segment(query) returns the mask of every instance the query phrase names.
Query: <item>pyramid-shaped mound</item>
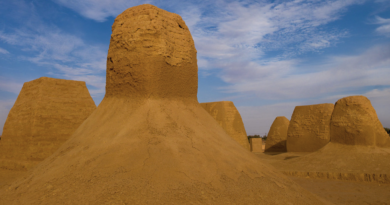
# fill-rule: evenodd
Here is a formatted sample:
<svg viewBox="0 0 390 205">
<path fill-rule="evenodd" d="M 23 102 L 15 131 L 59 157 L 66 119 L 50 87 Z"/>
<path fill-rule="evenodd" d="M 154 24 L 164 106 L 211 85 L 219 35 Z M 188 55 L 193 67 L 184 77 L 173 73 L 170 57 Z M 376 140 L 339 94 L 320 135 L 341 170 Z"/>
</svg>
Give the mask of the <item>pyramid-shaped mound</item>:
<svg viewBox="0 0 390 205">
<path fill-rule="evenodd" d="M 0 142 L 0 168 L 19 170 L 26 170 L 30 168 L 55 152 L 73 133 L 80 125 L 96 108 L 87 88 L 85 82 L 44 77 L 24 83 L 21 91 L 5 122 L 1 141 Z"/>
<path fill-rule="evenodd" d="M 288 127 L 289 127 L 289 121 L 286 117 L 282 116 L 278 116 L 280 117 L 276 117 L 276 118 L 271 126 L 270 130 L 267 137 L 265 148 L 265 152 L 286 152 L 287 150 L 286 144 Z"/>
<path fill-rule="evenodd" d="M 324 104 L 320 104 L 301 106 L 296 106 L 292 115 L 290 123 L 288 128 L 287 139 L 287 152 L 312 152 L 317 150 L 321 148 L 327 144 L 330 140 L 330 121 L 334 106 L 333 104 L 328 103 Z"/>
<path fill-rule="evenodd" d="M 383 128 L 383 127 L 377 116 L 376 112 L 368 98 L 361 96 L 351 96 L 340 99 L 336 102 L 330 125 L 331 125 L 331 140 L 333 143 L 337 143 L 349 145 L 373 146 L 386 147 L 390 147 L 390 137 Z"/>
<path fill-rule="evenodd" d="M 230 136 L 242 146 L 248 150 L 250 150 L 250 146 L 248 140 L 245 128 L 240 114 L 234 104 L 230 101 L 222 101 L 218 102 L 199 103 L 218 123 L 227 133 Z"/>
<path fill-rule="evenodd" d="M 289 204 L 322 204 L 320 199 L 306 191 L 273 169 L 261 163 L 258 158 L 235 142 L 197 102 L 197 71 L 196 52 L 192 38 L 186 25 L 180 17 L 151 5 L 140 5 L 126 10 L 115 19 L 107 60 L 107 93 L 99 106 L 62 147 L 35 168 L 29 177 L 15 183 L 6 191 L 1 189 L 0 204 L 189 204 Z"/>
</svg>

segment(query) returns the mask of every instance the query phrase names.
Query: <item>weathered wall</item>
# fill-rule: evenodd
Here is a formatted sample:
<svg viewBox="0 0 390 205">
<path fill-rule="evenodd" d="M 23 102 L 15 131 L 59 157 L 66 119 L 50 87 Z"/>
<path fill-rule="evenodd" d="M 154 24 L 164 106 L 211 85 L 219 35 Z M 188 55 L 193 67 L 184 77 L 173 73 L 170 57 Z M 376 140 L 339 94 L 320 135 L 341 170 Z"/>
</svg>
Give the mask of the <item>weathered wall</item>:
<svg viewBox="0 0 390 205">
<path fill-rule="evenodd" d="M 292 115 L 290 123 L 288 128 L 287 141 L 287 152 L 312 152 L 317 150 L 321 148 L 327 144 L 330 140 L 330 122 L 331 116 L 335 105 L 327 103 L 328 104 L 322 104 L 302 106 L 296 106 Z"/>
<path fill-rule="evenodd" d="M 250 146 L 248 140 L 245 128 L 240 114 L 234 104 L 230 101 L 222 101 L 218 102 L 200 103 L 200 104 L 218 123 L 227 133 L 230 136 L 242 146 L 248 150 L 250 150 Z"/>
<path fill-rule="evenodd" d="M 287 150 L 286 144 L 287 138 L 287 133 L 289 125 L 289 121 L 286 117 L 282 116 L 278 117 L 277 116 L 270 128 L 270 130 L 268 133 L 265 148 L 265 152 L 286 152 Z"/>
<path fill-rule="evenodd" d="M 263 148 L 263 142 L 262 138 L 250 138 L 250 151 L 252 152 L 257 152 L 255 153 L 262 152 L 264 151 Z"/>
<path fill-rule="evenodd" d="M 141 10 L 129 10 L 117 16 L 112 27 L 111 43 L 108 52 L 107 60 L 106 93 L 106 97 L 116 96 L 138 98 L 184 98 L 197 99 L 197 66 L 196 51 L 193 40 L 187 26 L 180 16 L 165 12 L 160 12 L 156 10 Z"/>
<path fill-rule="evenodd" d="M 361 96 L 350 96 L 341 99 L 336 102 L 334 111 L 332 115 L 331 124 L 331 142 L 349 145 L 378 146 L 383 147 L 390 147 L 390 136 L 387 134 L 378 118 L 375 110 L 372 106 L 368 98 Z"/>
<path fill-rule="evenodd" d="M 59 148 L 60 145 L 67 140 L 70 136 L 78 127 L 97 107 L 94 103 L 84 82 L 80 81 L 64 80 L 45 77 L 44 77 L 25 83 L 19 95 L 6 120 L 3 131 L 2 138 L 0 142 L 0 167 L 10 169 L 27 169 L 46 158 Z"/>
</svg>

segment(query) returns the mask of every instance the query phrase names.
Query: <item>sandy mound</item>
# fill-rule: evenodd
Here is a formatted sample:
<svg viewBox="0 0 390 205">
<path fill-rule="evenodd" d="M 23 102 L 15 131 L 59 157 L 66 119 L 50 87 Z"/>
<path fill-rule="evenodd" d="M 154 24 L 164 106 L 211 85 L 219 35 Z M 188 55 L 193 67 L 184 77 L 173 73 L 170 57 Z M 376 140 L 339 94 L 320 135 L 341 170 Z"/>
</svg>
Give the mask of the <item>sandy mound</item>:
<svg viewBox="0 0 390 205">
<path fill-rule="evenodd" d="M 218 123 L 227 133 L 230 136 L 242 146 L 250 151 L 250 147 L 245 129 L 241 116 L 237 109 L 231 101 L 222 101 L 218 102 L 200 103 L 200 104 Z"/>
<path fill-rule="evenodd" d="M 0 142 L 0 168 L 19 170 L 25 170 L 33 166 L 55 152 L 73 133 L 80 125 L 96 108 L 96 106 L 93 101 L 84 82 L 80 81 L 66 80 L 42 77 L 41 78 L 25 83 L 19 95 L 6 120 L 3 131 L 3 136 Z"/>
<path fill-rule="evenodd" d="M 197 73 L 196 52 L 190 32 L 181 17 L 150 5 L 140 5 L 126 10 L 115 19 L 108 56 L 106 96 L 98 107 L 65 144 L 51 156 L 37 166 L 29 177 L 15 183 L 6 190 L 0 190 L 0 204 L 184 204 L 321 204 L 319 199 L 271 168 L 261 163 L 257 157 L 235 142 L 197 102 Z"/>
<path fill-rule="evenodd" d="M 280 117 L 276 117 L 276 118 L 271 126 L 270 130 L 267 137 L 265 148 L 265 152 L 286 152 L 287 150 L 286 146 L 287 134 L 289 124 L 289 120 L 286 117 L 282 116 L 278 116 Z"/>
<path fill-rule="evenodd" d="M 328 104 L 322 104 L 302 106 L 296 106 L 293 113 L 288 129 L 287 140 L 287 152 L 312 152 L 317 150 L 321 148 L 327 144 L 330 140 L 330 122 L 331 116 L 335 105 L 327 103 Z"/>
<path fill-rule="evenodd" d="M 341 99 L 336 102 L 331 121 L 331 142 L 349 145 L 378 146 L 381 147 L 390 147 L 390 136 L 387 134 L 378 118 L 375 110 L 372 106 L 368 98 L 361 96 L 350 96 Z"/>
</svg>

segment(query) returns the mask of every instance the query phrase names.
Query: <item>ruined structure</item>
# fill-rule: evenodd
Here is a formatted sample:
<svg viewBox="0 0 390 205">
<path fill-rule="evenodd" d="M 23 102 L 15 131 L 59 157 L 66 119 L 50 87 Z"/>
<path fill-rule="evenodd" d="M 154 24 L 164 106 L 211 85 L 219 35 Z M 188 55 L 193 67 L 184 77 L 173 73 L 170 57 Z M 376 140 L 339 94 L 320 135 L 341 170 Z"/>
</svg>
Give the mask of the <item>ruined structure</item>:
<svg viewBox="0 0 390 205">
<path fill-rule="evenodd" d="M 372 106 L 368 98 L 361 96 L 350 96 L 341 99 L 336 102 L 330 125 L 331 125 L 331 140 L 333 143 L 337 143 L 349 145 L 375 146 L 382 147 L 390 147 L 390 136 L 387 134 L 378 118 L 375 110 Z"/>
<path fill-rule="evenodd" d="M 106 95 L 98 107 L 61 148 L 35 168 L 29 177 L 12 185 L 7 192 L 0 190 L 0 204 L 60 204 L 65 202 L 69 204 L 256 204 L 260 202 L 266 204 L 324 204 L 322 200 L 313 195 L 267 165 L 263 164 L 258 157 L 244 149 L 230 137 L 202 107 L 197 100 L 197 66 L 195 46 L 189 30 L 180 16 L 163 10 L 151 5 L 141 5 L 126 10 L 116 18 L 112 28 L 112 35 L 107 60 L 107 80 Z"/>
<path fill-rule="evenodd" d="M 256 153 L 260 153 L 264 151 L 263 149 L 264 145 L 263 140 L 262 138 L 249 138 L 250 142 L 250 151 Z"/>
<path fill-rule="evenodd" d="M 241 116 L 237 109 L 231 101 L 222 101 L 218 102 L 200 103 L 200 104 L 218 123 L 227 133 L 230 136 L 242 146 L 248 150 L 250 150 L 250 147 L 245 129 Z"/>
<path fill-rule="evenodd" d="M 286 152 L 287 150 L 286 144 L 288 127 L 289 127 L 289 121 L 286 117 L 282 116 L 278 116 L 280 117 L 276 117 L 276 118 L 271 126 L 270 130 L 267 137 L 265 148 L 265 152 Z"/>
<path fill-rule="evenodd" d="M 41 77 L 41 78 L 25 83 L 14 105 L 10 111 L 5 123 L 2 136 L 0 143 L 0 168 L 20 170 L 26 170 L 30 168 L 55 152 L 71 135 L 80 125 L 96 108 L 87 88 L 85 82 Z"/>
<path fill-rule="evenodd" d="M 296 106 L 292 115 L 290 123 L 288 128 L 287 139 L 287 152 L 312 152 L 317 150 L 321 148 L 327 144 L 330 140 L 330 119 L 335 105 L 328 103 L 326 104 L 322 104 L 302 106 Z"/>
</svg>

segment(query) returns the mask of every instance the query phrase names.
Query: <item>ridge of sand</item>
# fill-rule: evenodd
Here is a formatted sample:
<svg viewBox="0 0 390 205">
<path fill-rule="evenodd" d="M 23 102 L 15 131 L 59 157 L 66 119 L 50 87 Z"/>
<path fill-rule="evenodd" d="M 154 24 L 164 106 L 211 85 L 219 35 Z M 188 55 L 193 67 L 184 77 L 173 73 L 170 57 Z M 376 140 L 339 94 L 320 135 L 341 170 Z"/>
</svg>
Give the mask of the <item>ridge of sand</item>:
<svg viewBox="0 0 390 205">
<path fill-rule="evenodd" d="M 287 150 L 286 144 L 288 128 L 289 126 L 289 121 L 286 117 L 282 116 L 278 116 L 280 117 L 276 117 L 270 128 L 270 130 L 267 137 L 265 148 L 265 152 L 286 152 Z"/>
<path fill-rule="evenodd" d="M 250 146 L 248 140 L 245 128 L 240 114 L 232 101 L 221 101 L 217 102 L 213 102 L 199 103 L 218 123 L 227 133 L 230 136 L 242 146 L 248 150 L 250 150 Z"/>
<path fill-rule="evenodd" d="M 96 106 L 86 86 L 85 82 L 42 77 L 25 83 L 22 88 L 15 103 L 11 109 L 5 122 L 1 141 L 0 142 L 0 168 L 16 170 L 27 170 L 46 158 L 56 151 L 71 135 L 79 126 L 96 108 Z"/>
<path fill-rule="evenodd" d="M 140 5 L 126 10 L 115 19 L 109 50 L 107 68 L 107 93 L 100 105 L 61 148 L 35 168 L 30 176 L 16 182 L 7 189 L 0 190 L 0 204 L 193 204 L 322 204 L 326 202 L 300 187 L 280 173 L 264 164 L 254 155 L 236 143 L 198 103 L 196 96 L 197 78 L 196 51 L 189 30 L 179 15 L 168 12 L 151 5 Z M 146 54 L 139 62 L 145 66 L 135 69 L 126 63 L 120 64 L 122 58 Z M 184 48 L 165 40 L 170 35 L 177 37 L 178 41 L 187 42 L 189 46 Z M 164 57 L 165 50 L 177 52 L 180 59 Z M 166 71 L 173 75 L 159 80 L 159 74 Z M 138 42 L 142 43 L 136 48 L 130 47 Z M 115 55 L 116 50 L 123 50 Z M 192 62 L 190 66 L 184 62 Z M 162 42 L 157 44 L 148 42 Z M 170 73 L 169 69 L 176 70 Z"/>
<path fill-rule="evenodd" d="M 312 152 L 317 150 L 321 148 L 327 144 L 330 140 L 330 121 L 334 106 L 333 104 L 327 103 L 325 104 L 321 104 L 301 106 L 296 106 L 292 115 L 288 129 L 287 138 L 287 152 Z"/>
</svg>

